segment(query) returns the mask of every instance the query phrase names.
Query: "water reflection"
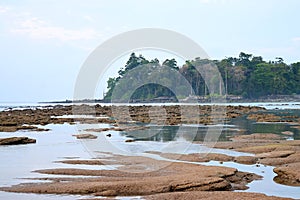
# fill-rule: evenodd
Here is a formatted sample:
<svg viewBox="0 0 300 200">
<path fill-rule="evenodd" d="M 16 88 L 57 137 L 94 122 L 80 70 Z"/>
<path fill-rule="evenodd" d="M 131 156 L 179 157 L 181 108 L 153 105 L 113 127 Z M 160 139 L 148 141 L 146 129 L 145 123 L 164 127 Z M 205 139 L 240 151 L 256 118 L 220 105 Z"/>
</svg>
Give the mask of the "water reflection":
<svg viewBox="0 0 300 200">
<path fill-rule="evenodd" d="M 252 120 L 248 120 L 246 115 L 243 116 L 235 119 L 231 120 L 230 124 L 234 125 L 239 128 L 245 131 L 244 132 L 243 134 L 262 133 L 273 133 L 278 134 L 282 136 L 284 136 L 289 139 L 300 140 L 300 130 L 294 126 L 288 123 L 274 122 L 264 122 L 258 123 Z M 270 111 L 264 111 L 265 113 L 274 114 L 281 117 L 283 121 L 284 120 L 288 120 L 292 115 L 295 119 L 300 117 L 300 110 L 272 110 Z M 285 131 L 289 131 L 293 133 L 294 134 L 290 136 L 286 136 L 281 133 Z"/>
<path fill-rule="evenodd" d="M 220 130 L 220 125 L 206 125 L 198 124 L 175 126 L 159 126 L 151 124 L 145 125 L 150 129 L 143 130 L 139 130 L 124 132 L 120 133 L 121 135 L 134 138 L 135 140 L 142 141 L 155 141 L 164 142 L 175 141 L 179 139 L 179 138 L 183 138 L 188 141 L 204 141 L 209 128 L 210 130 L 210 134 L 218 133 Z M 226 124 L 222 125 L 222 132 L 217 141 L 228 141 L 231 137 L 235 135 L 239 135 L 257 133 L 272 133 L 279 134 L 287 139 L 300 140 L 300 130 L 294 126 L 290 124 L 286 123 L 258 123 L 252 120 L 247 120 L 247 114 L 242 116 L 231 120 Z M 284 121 L 287 118 L 292 115 L 297 117 L 300 116 L 300 110 L 274 110 L 266 112 L 270 113 L 276 113 L 276 115 L 281 116 Z M 281 133 L 287 131 L 292 132 L 292 135 L 288 136 Z"/>
<path fill-rule="evenodd" d="M 126 132 L 122 132 L 121 135 L 133 138 L 138 141 L 153 141 L 164 142 L 175 141 L 179 139 L 179 138 L 183 138 L 187 141 L 203 141 L 209 129 L 210 129 L 211 134 L 219 132 L 220 128 L 219 126 L 207 126 L 203 125 L 195 126 L 153 126 L 148 127 L 150 128 L 146 130 L 138 130 Z M 227 141 L 229 137 L 235 134 L 240 131 L 237 129 L 231 128 L 231 126 L 226 126 L 222 128 L 222 132 L 219 138 L 219 141 Z"/>
</svg>

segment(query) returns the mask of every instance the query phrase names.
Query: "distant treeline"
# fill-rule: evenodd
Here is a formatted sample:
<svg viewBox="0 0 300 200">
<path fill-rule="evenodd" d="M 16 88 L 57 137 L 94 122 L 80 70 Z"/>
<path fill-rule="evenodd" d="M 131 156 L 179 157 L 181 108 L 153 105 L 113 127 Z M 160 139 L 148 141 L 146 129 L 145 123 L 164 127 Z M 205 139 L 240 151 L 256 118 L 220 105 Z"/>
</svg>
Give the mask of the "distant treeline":
<svg viewBox="0 0 300 200">
<path fill-rule="evenodd" d="M 160 73 L 164 68 L 168 68 L 178 72 L 187 80 L 192 87 L 190 91 L 186 91 L 188 96 L 192 91 L 194 95 L 200 96 L 213 95 L 224 95 L 217 89 L 209 91 L 204 81 L 203 76 L 195 67 L 196 66 L 212 63 L 216 65 L 223 80 L 223 91 L 228 95 L 235 95 L 250 99 L 259 98 L 271 95 L 285 95 L 300 94 L 300 62 L 290 64 L 286 64 L 282 58 L 277 57 L 275 61 L 264 61 L 261 56 L 255 56 L 241 52 L 237 58 L 233 57 L 229 57 L 221 60 L 210 60 L 198 58 L 194 60 L 187 60 L 183 66 L 177 66 L 177 61 L 174 59 L 167 59 L 161 65 L 158 59 L 148 60 L 141 55 L 137 56 L 133 52 L 131 55 L 125 66 L 118 72 L 119 76 L 115 78 L 109 78 L 108 83 L 108 91 L 103 99 L 110 100 L 115 87 L 129 71 L 141 65 L 147 65 L 151 69 L 150 73 L 157 73 L 157 76 L 162 76 L 161 79 L 167 83 L 172 84 L 180 90 L 183 82 L 174 76 L 164 76 L 164 73 Z M 168 88 L 157 84 L 146 84 L 136 90 L 133 94 L 129 93 L 131 99 L 151 99 L 159 97 L 175 96 Z M 123 83 L 122 90 L 126 96 L 126 85 L 131 85 L 135 83 L 129 81 Z M 181 90 L 187 90 L 183 86 Z"/>
</svg>

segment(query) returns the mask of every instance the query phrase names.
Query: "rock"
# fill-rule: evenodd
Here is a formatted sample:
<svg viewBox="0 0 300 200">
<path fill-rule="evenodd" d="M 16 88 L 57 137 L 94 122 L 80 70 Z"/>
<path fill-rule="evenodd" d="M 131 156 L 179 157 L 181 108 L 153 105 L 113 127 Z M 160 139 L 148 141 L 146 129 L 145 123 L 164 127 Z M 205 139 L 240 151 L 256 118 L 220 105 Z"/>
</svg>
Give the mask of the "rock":
<svg viewBox="0 0 300 200">
<path fill-rule="evenodd" d="M 206 155 L 204 154 L 201 156 L 205 155 L 203 156 L 207 158 L 207 159 L 212 160 L 224 162 L 232 161 L 234 158 L 231 156 L 229 156 L 224 154 L 214 153 L 209 153 Z"/>
<path fill-rule="evenodd" d="M 57 161 L 57 163 L 62 163 L 66 164 L 77 165 L 77 164 L 80 165 L 104 165 L 104 163 L 102 161 L 98 160 L 64 160 L 60 161 Z"/>
<path fill-rule="evenodd" d="M 254 180 L 260 180 L 262 177 L 258 175 L 252 173 L 240 172 L 238 171 L 234 174 L 236 175 L 226 177 L 226 180 L 230 182 L 232 187 L 232 190 L 244 190 L 250 188 L 246 185 L 249 183 L 253 181 Z"/>
<path fill-rule="evenodd" d="M 19 125 L 15 122 L 5 121 L 4 122 L 0 122 L 0 126 L 15 126 Z"/>
<path fill-rule="evenodd" d="M 131 131 L 142 130 L 149 129 L 149 127 L 139 126 L 124 126 L 120 127 L 117 127 L 103 128 L 94 129 L 96 128 L 88 129 L 84 130 L 86 131 L 93 132 L 99 132 L 112 131 L 110 130 L 114 131 L 118 131 L 122 132 L 123 131 Z M 124 124 L 127 124 L 127 122 L 124 122 Z"/>
<path fill-rule="evenodd" d="M 145 200 L 179 200 L 177 199 L 184 200 L 190 200 L 195 199 L 200 200 L 198 199 L 209 200 L 225 200 L 232 199 L 230 200 L 238 199 L 242 199 L 247 200 L 245 199 L 260 200 L 286 200 L 291 198 L 285 198 L 270 196 L 268 196 L 264 194 L 255 193 L 241 192 L 219 191 L 208 192 L 202 191 L 193 191 L 191 192 L 184 192 L 162 193 L 153 195 L 145 196 Z"/>
<path fill-rule="evenodd" d="M 234 157 L 223 154 L 213 153 L 200 153 L 184 154 L 168 153 L 164 153 L 153 151 L 148 151 L 147 153 L 157 154 L 161 156 L 162 157 L 175 160 L 179 160 L 193 162 L 208 162 L 212 160 L 216 161 L 225 162 L 231 161 L 235 158 Z"/>
<path fill-rule="evenodd" d="M 258 122 L 280 122 L 281 118 L 281 117 L 274 114 L 264 113 L 256 113 L 248 115 L 247 119 L 252 120 L 254 120 Z"/>
<path fill-rule="evenodd" d="M 296 162 L 298 163 L 294 163 L 288 164 L 284 166 L 278 167 L 273 170 L 277 175 L 278 176 L 273 179 L 278 183 L 288 185 L 296 186 L 300 186 L 300 169 L 299 171 L 300 166 L 300 162 Z"/>
<path fill-rule="evenodd" d="M 0 141 L 0 145 L 18 145 L 23 144 L 36 143 L 36 141 L 37 140 L 26 137 L 11 137 L 9 138 L 1 138 Z"/>
<path fill-rule="evenodd" d="M 282 135 L 293 136 L 294 134 L 294 133 L 290 131 L 284 131 L 280 133 L 284 134 Z"/>
<path fill-rule="evenodd" d="M 300 153 L 295 153 L 288 156 L 289 157 L 279 158 L 265 158 L 260 160 L 261 163 L 267 165 L 278 166 L 291 163 L 300 162 Z"/>
<path fill-rule="evenodd" d="M 271 152 L 256 154 L 256 156 L 254 157 L 261 158 L 281 158 L 286 157 L 296 152 L 292 151 L 273 151 Z"/>
<path fill-rule="evenodd" d="M 59 106 L 50 106 L 45 109 L 37 109 L 9 110 L 0 112 L 0 132 L 13 132 L 24 129 L 24 125 L 37 125 L 58 124 L 69 123 L 73 124 L 74 122 L 79 123 L 97 124 L 101 123 L 112 124 L 117 123 L 121 125 L 123 121 L 127 125 L 133 122 L 151 123 L 149 112 L 154 107 L 150 106 L 120 106 L 116 107 L 112 106 L 97 106 L 94 108 L 93 106 L 83 105 L 63 106 Z M 154 109 L 160 112 L 151 112 L 151 119 L 155 118 L 157 124 L 172 125 L 185 124 L 193 124 L 197 123 L 204 124 L 212 124 L 213 122 L 212 118 L 208 117 L 211 113 L 211 106 L 205 105 L 201 106 L 183 105 L 181 106 L 161 106 Z M 224 106 L 218 106 L 215 110 L 221 116 L 227 112 L 227 118 L 235 118 L 247 113 L 261 111 L 265 109 L 256 107 L 230 106 L 226 106 L 226 112 Z M 114 131 L 131 131 L 145 129 L 150 127 L 128 126 L 115 128 Z M 90 118 L 80 117 L 80 115 L 95 115 L 91 110 L 96 111 L 96 115 L 100 117 Z M 68 115 L 73 115 L 74 113 L 79 116 L 79 118 L 65 118 L 59 116 Z M 161 109 L 165 110 L 165 118 L 161 116 Z M 118 115 L 116 118 L 113 112 L 117 107 Z M 106 131 L 110 129 L 104 128 L 106 129 L 92 130 L 90 131 Z M 182 115 L 182 110 L 189 114 Z M 42 131 L 37 129 L 30 129 L 34 131 Z M 130 113 L 128 117 L 128 109 Z M 200 112 L 203 116 L 199 116 Z"/>
<path fill-rule="evenodd" d="M 87 129 L 84 131 L 95 132 L 104 132 L 115 129 L 113 128 L 100 128 L 96 129 L 94 128 L 90 128 L 92 129 Z"/>
<path fill-rule="evenodd" d="M 276 134 L 270 133 L 253 133 L 255 134 L 245 135 L 239 135 L 235 136 L 232 138 L 230 139 L 233 141 L 241 141 L 258 140 L 281 140 L 282 138 L 281 136 Z"/>
<path fill-rule="evenodd" d="M 236 162 L 242 164 L 247 164 L 251 165 L 252 164 L 256 164 L 258 160 L 258 158 L 253 156 L 237 156 L 239 157 L 235 157 L 234 162 Z"/>
<path fill-rule="evenodd" d="M 255 144 L 252 146 L 239 148 L 235 149 L 235 150 L 243 152 L 253 153 L 258 154 L 269 152 L 276 151 L 284 151 L 288 150 L 289 151 L 294 149 L 293 146 L 279 144 L 271 143 L 267 143 L 267 144 L 255 146 L 257 145 Z"/>
<path fill-rule="evenodd" d="M 78 139 L 97 139 L 97 136 L 96 136 L 92 134 L 80 134 L 76 135 L 72 135 L 74 136 Z"/>
<path fill-rule="evenodd" d="M 59 181 L 40 183 L 22 184 L 4 188 L 0 188 L 1 191 L 49 194 L 72 194 L 110 196 L 141 196 L 155 194 L 159 193 L 178 192 L 205 191 L 219 191 L 232 190 L 232 184 L 238 185 L 239 188 L 245 188 L 244 185 L 260 177 L 250 173 L 239 172 L 234 168 L 199 165 L 188 163 L 175 163 L 137 156 L 119 156 L 113 156 L 108 161 L 114 161 L 116 165 L 122 165 L 116 169 L 108 170 L 95 170 L 67 168 L 38 170 L 34 171 L 43 174 L 72 175 L 76 176 L 81 175 L 90 177 L 92 178 L 72 178 L 67 182 L 63 181 Z M 135 170 L 138 165 L 140 170 Z M 127 169 L 122 168 L 127 165 Z M 91 176 L 96 176 L 93 179 Z"/>
<path fill-rule="evenodd" d="M 12 124 L 8 126 L 1 126 L 0 124 L 0 132 L 14 132 L 22 130 L 24 130 L 29 131 L 27 130 L 36 131 L 47 131 L 50 129 L 39 128 L 35 126 L 27 125 L 17 125 L 15 126 Z"/>
<path fill-rule="evenodd" d="M 133 139 L 129 139 L 125 140 L 125 142 L 135 142 L 135 140 Z"/>
</svg>

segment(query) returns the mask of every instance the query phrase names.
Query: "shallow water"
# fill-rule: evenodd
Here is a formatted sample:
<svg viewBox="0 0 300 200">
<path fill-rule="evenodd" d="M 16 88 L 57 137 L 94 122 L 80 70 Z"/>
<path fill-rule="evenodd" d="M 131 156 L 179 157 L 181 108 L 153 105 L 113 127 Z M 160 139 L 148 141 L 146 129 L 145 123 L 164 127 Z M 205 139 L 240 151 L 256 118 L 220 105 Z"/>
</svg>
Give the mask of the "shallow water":
<svg viewBox="0 0 300 200">
<path fill-rule="evenodd" d="M 22 193 L 15 193 L 1 192 L 0 190 L 0 199 L 11 200 L 21 199 L 24 200 L 58 200 L 56 199 L 63 200 L 73 200 L 82 198 L 86 197 L 87 198 L 91 198 L 91 196 L 72 195 L 58 195 L 40 194 L 36 194 L 28 193 L 30 194 Z"/>
<path fill-rule="evenodd" d="M 105 133 L 111 133 L 114 137 L 108 138 L 102 133 L 92 133 L 99 137 L 95 140 L 78 140 L 71 135 L 78 133 L 86 133 L 83 129 L 111 127 L 107 124 L 86 124 L 74 125 L 64 124 L 62 125 L 56 125 L 38 126 L 44 128 L 50 128 L 51 130 L 47 132 L 27 132 L 21 131 L 13 133 L 0 133 L 0 137 L 22 136 L 26 136 L 37 139 L 37 143 L 33 144 L 12 146 L 0 146 L 0 156 L 1 160 L 0 169 L 1 173 L 0 186 L 8 186 L 20 183 L 31 182 L 35 180 L 26 180 L 22 178 L 36 178 L 48 177 L 50 176 L 31 172 L 40 169 L 67 167 L 72 168 L 99 169 L 114 169 L 118 166 L 112 166 L 67 165 L 60 163 L 53 163 L 56 161 L 76 157 L 83 159 L 88 159 L 100 155 L 96 152 L 108 152 L 125 155 L 141 155 L 156 158 L 160 156 L 146 154 L 143 152 L 150 151 L 154 151 L 189 154 L 190 153 L 221 153 L 233 156 L 247 155 L 251 154 L 237 152 L 229 150 L 225 150 L 209 148 L 199 144 L 193 144 L 192 141 L 202 141 L 206 133 L 208 128 L 218 130 L 218 126 L 191 125 L 175 126 L 152 126 L 150 131 L 139 132 L 135 131 L 126 133 L 122 132 L 110 131 Z M 212 161 L 200 164 L 234 167 L 242 171 L 252 172 L 264 176 L 264 180 L 254 181 L 247 186 L 251 187 L 245 191 L 263 193 L 269 195 L 297 198 L 300 198 L 300 187 L 285 186 L 278 184 L 273 181 L 274 176 L 273 167 L 266 166 L 244 165 L 225 161 L 222 165 L 218 162 Z M 271 131 L 279 134 L 283 131 L 292 131 L 294 135 L 293 139 L 299 139 L 299 130 L 285 123 L 254 123 L 244 118 L 234 120 L 222 128 L 222 133 L 219 140 L 228 140 L 228 136 L 239 134 L 242 129 L 246 130 L 245 134 L 256 132 L 264 132 L 268 133 Z M 20 194 L 0 192 L 0 199 L 53 199 L 66 199 L 66 200 L 78 198 L 78 196 L 62 195 L 50 195 Z M 299 109 L 299 104 L 295 103 L 285 104 L 268 104 L 264 103 L 263 105 L 273 109 L 279 106 Z M 124 143 L 130 137 L 135 137 L 139 135 L 138 141 L 131 143 Z M 277 110 L 270 110 L 270 112 L 280 112 Z M 52 177 L 57 177 L 57 175 L 49 175 Z M 284 112 L 290 112 L 285 109 Z M 85 116 L 89 118 L 93 116 Z"/>
<path fill-rule="evenodd" d="M 31 173 L 31 171 L 46 168 L 57 167 L 61 167 L 64 165 L 60 163 L 54 163 L 53 161 L 59 160 L 63 157 L 67 157 L 74 156 L 84 158 L 89 158 L 91 157 L 81 144 L 81 142 L 72 137 L 72 133 L 75 133 L 75 127 L 66 124 L 62 125 L 49 125 L 44 127 L 53 129 L 51 131 L 41 132 L 23 132 L 21 131 L 13 133 L 1 133 L 1 137 L 26 136 L 37 139 L 37 144 L 6 146 L 0 146 L 0 151 L 1 163 L 0 168 L 1 174 L 0 184 L 1 186 L 14 184 L 20 182 L 20 181 L 14 178 L 36 177 L 38 174 Z"/>
<path fill-rule="evenodd" d="M 155 151 L 175 153 L 208 153 L 206 152 L 220 153 L 233 156 L 247 155 L 251 154 L 219 149 L 212 149 L 199 144 L 194 144 L 181 137 L 175 141 L 164 142 L 152 141 L 139 141 L 132 143 L 125 143 L 126 136 L 115 131 L 111 131 L 114 137 L 109 138 L 109 141 L 105 139 L 110 144 L 107 148 L 102 141 L 96 140 L 78 140 L 72 136 L 76 131 L 76 125 L 62 124 L 64 125 L 49 125 L 44 127 L 52 129 L 48 132 L 29 132 L 1 133 L 1 137 L 14 136 L 27 136 L 38 139 L 36 144 L 9 146 L 4 146 L 0 147 L 0 153 L 1 161 L 0 169 L 1 173 L 0 186 L 8 186 L 20 183 L 33 182 L 36 180 L 25 180 L 22 178 L 36 178 L 49 177 L 49 175 L 34 173 L 30 171 L 41 169 L 66 167 L 71 168 L 100 169 L 114 169 L 118 166 L 100 166 L 78 165 L 68 165 L 60 163 L 53 163 L 56 161 L 71 158 L 80 157 L 80 159 L 88 159 L 96 156 L 98 154 L 94 151 L 111 152 L 112 145 L 118 151 L 114 152 L 125 155 L 140 155 L 160 159 L 158 155 L 143 153 L 146 151 Z M 221 163 L 214 161 L 206 163 L 199 163 L 197 164 L 233 167 L 241 171 L 252 172 L 264 176 L 263 180 L 254 181 L 247 186 L 251 187 L 247 191 L 263 193 L 269 195 L 297 198 L 300 198 L 300 191 L 299 187 L 286 186 L 278 184 L 273 181 L 274 176 L 273 167 L 267 166 L 256 167 L 255 165 L 246 165 L 230 162 Z M 59 195 L 48 195 L 20 194 L 0 192 L 0 199 L 15 199 L 19 198 L 26 199 L 65 199 L 67 200 L 76 198 L 79 196 Z M 63 177 L 60 175 L 50 175 L 50 177 Z M 103 134 L 97 133 L 99 139 Z M 85 125 L 91 127 L 96 125 Z"/>
<path fill-rule="evenodd" d="M 300 199 L 300 187 L 282 185 L 277 183 L 272 180 L 277 175 L 273 171 L 274 167 L 270 166 L 261 165 L 249 165 L 241 164 L 233 162 L 222 162 L 217 161 L 203 162 L 194 162 L 175 160 L 164 158 L 160 156 L 155 154 L 150 154 L 148 153 L 143 155 L 158 160 L 162 160 L 176 162 L 190 163 L 203 165 L 210 166 L 219 166 L 235 168 L 240 171 L 254 173 L 263 177 L 261 180 L 255 180 L 246 185 L 249 187 L 247 190 L 236 190 L 236 192 L 249 192 L 262 193 L 271 196 L 287 197 L 288 198 Z M 221 150 L 217 153 L 222 153 L 227 154 L 228 155 L 226 151 L 224 152 Z M 235 155 L 238 156 L 239 152 Z"/>
<path fill-rule="evenodd" d="M 125 136 L 132 137 L 136 140 L 141 141 L 148 141 L 167 142 L 177 140 L 183 138 L 188 141 L 199 141 L 203 142 L 208 133 L 212 134 L 216 133 L 219 134 L 215 141 L 229 141 L 232 136 L 236 135 L 258 133 L 274 133 L 279 135 L 287 139 L 294 140 L 300 140 L 300 130 L 291 125 L 287 123 L 257 123 L 253 121 L 247 120 L 246 117 L 241 117 L 232 120 L 229 124 L 219 125 L 212 125 L 208 126 L 202 125 L 197 125 L 165 126 L 157 126 L 153 125 L 147 126 L 151 128 L 144 130 L 138 130 L 121 133 Z M 286 136 L 281 133 L 285 131 L 289 131 L 294 134 L 290 136 Z"/>
<path fill-rule="evenodd" d="M 235 168 L 241 171 L 255 173 L 255 174 L 263 176 L 263 179 L 254 181 L 248 184 L 249 189 L 242 191 L 243 192 L 250 192 L 263 193 L 270 196 L 276 196 L 293 198 L 298 199 L 300 198 L 300 187 L 287 186 L 279 184 L 273 181 L 273 179 L 276 175 L 273 171 L 274 167 L 270 166 L 259 165 L 259 168 L 255 165 L 245 165 L 232 162 L 223 162 L 223 165 L 218 162 L 214 161 L 211 161 L 207 163 L 203 163 L 204 165 L 213 166 L 223 166 Z"/>
</svg>

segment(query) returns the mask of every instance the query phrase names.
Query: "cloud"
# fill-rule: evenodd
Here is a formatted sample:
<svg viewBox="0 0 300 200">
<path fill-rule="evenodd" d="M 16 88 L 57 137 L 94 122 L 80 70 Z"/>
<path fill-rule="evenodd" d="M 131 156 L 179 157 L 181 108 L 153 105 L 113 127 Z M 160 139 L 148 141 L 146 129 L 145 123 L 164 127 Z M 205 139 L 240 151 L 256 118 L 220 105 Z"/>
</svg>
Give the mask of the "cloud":
<svg viewBox="0 0 300 200">
<path fill-rule="evenodd" d="M 232 3 L 232 0 L 199 0 L 200 3 L 205 4 L 223 4 Z"/>
<path fill-rule="evenodd" d="M 7 13 L 9 10 L 9 8 L 4 6 L 0 6 L 0 13 Z"/>
<path fill-rule="evenodd" d="M 291 39 L 293 40 L 292 41 L 296 42 L 300 42 L 300 37 L 295 37 Z"/>
<path fill-rule="evenodd" d="M 96 20 L 92 17 L 88 15 L 83 16 L 84 19 L 90 22 L 95 22 Z"/>
<path fill-rule="evenodd" d="M 257 51 L 264 54 L 280 55 L 283 55 L 290 54 L 295 52 L 295 48 L 291 47 L 268 47 L 266 48 L 261 48 Z"/>
<path fill-rule="evenodd" d="M 11 29 L 11 33 L 23 35 L 28 36 L 34 39 L 56 39 L 62 41 L 87 40 L 96 39 L 100 37 L 102 35 L 92 28 L 75 30 L 73 29 L 67 29 L 63 27 L 49 25 L 48 23 L 44 21 L 34 17 L 32 17 L 32 18 L 24 20 L 25 21 L 20 22 L 19 27 Z"/>
</svg>

